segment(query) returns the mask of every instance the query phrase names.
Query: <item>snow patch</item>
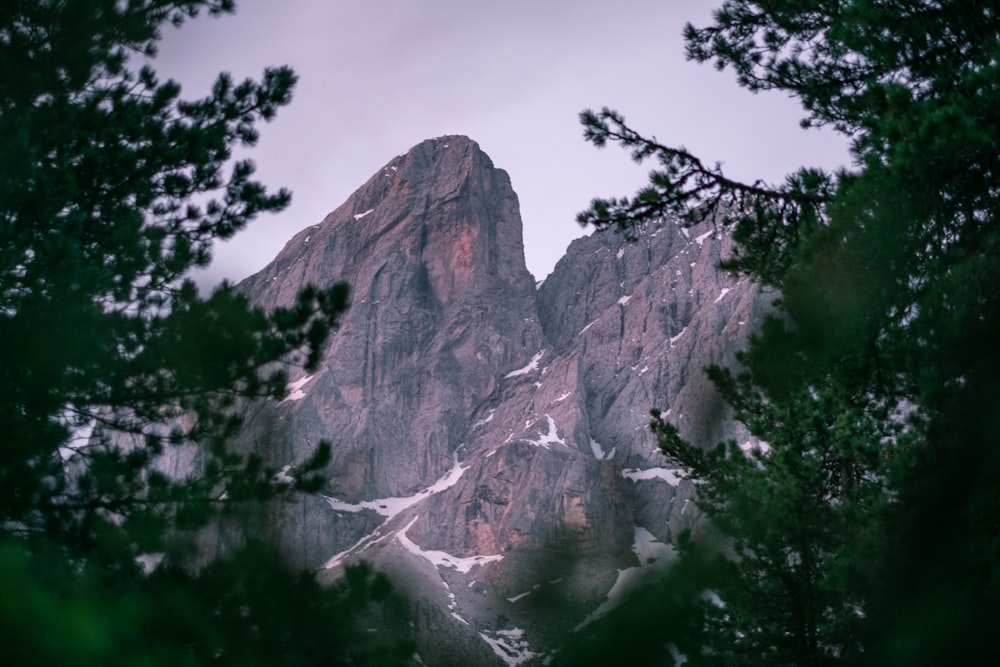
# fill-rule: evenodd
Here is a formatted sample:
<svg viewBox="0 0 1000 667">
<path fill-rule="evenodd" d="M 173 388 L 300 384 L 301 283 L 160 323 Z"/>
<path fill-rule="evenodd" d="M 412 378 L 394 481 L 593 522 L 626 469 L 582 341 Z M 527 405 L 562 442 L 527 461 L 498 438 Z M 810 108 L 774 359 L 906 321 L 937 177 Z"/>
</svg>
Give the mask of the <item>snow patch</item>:
<svg viewBox="0 0 1000 667">
<path fill-rule="evenodd" d="M 608 593 L 606 601 L 586 617 L 573 631 L 578 631 L 593 621 L 602 617 L 621 603 L 627 595 L 641 585 L 646 576 L 656 573 L 661 573 L 676 561 L 677 555 L 672 545 L 663 543 L 645 528 L 637 526 L 634 529 L 634 542 L 632 548 L 639 561 L 639 565 L 619 571 L 617 580 Z"/>
<path fill-rule="evenodd" d="M 430 550 L 424 550 L 409 539 L 406 534 L 419 517 L 414 517 L 409 524 L 397 533 L 397 538 L 409 552 L 427 560 L 437 567 L 448 567 L 456 570 L 466 575 L 474 567 L 496 561 L 502 560 L 503 556 L 499 554 L 486 556 L 457 557 L 442 551 Z"/>
<path fill-rule="evenodd" d="M 581 335 L 591 328 L 591 327 L 599 321 L 599 318 L 594 320 L 588 324 L 582 329 L 578 332 L 578 335 Z"/>
<path fill-rule="evenodd" d="M 710 589 L 706 589 L 701 595 L 700 598 L 720 609 L 725 609 L 725 603 L 716 592 Z"/>
<path fill-rule="evenodd" d="M 550 415 L 546 414 L 548 429 L 546 434 L 540 435 L 538 440 L 529 440 L 528 443 L 548 449 L 550 445 L 557 444 L 568 447 L 567 443 L 562 438 L 558 437 L 557 427 L 554 420 Z"/>
<path fill-rule="evenodd" d="M 686 332 L 687 328 L 686 326 L 684 329 L 683 329 L 677 334 L 669 339 L 669 342 L 671 346 L 682 336 Z"/>
<path fill-rule="evenodd" d="M 294 478 L 288 474 L 292 467 L 294 467 L 293 464 L 287 464 L 274 475 L 274 482 L 290 484 L 295 482 Z"/>
<path fill-rule="evenodd" d="M 676 470 L 658 467 L 647 469 L 624 469 L 621 473 L 624 478 L 632 480 L 634 482 L 642 480 L 661 479 L 665 481 L 672 486 L 678 486 L 683 479 Z"/>
<path fill-rule="evenodd" d="M 145 553 L 138 555 L 135 559 L 142 569 L 144 574 L 149 575 L 157 568 L 165 557 L 165 553 L 159 552 L 154 553 Z"/>
<path fill-rule="evenodd" d="M 314 375 L 307 375 L 300 379 L 287 385 L 286 390 L 289 394 L 280 402 L 283 403 L 289 401 L 298 401 L 305 397 L 305 392 L 301 390 L 303 386 L 314 378 Z"/>
<path fill-rule="evenodd" d="M 703 242 L 713 234 L 715 230 L 709 230 L 709 231 L 696 237 L 695 237 L 694 241 L 700 246 L 702 246 Z"/>
<path fill-rule="evenodd" d="M 591 449 L 596 459 L 601 460 L 606 460 L 605 452 L 600 444 L 591 437 L 590 443 Z"/>
<path fill-rule="evenodd" d="M 719 303 L 731 290 L 732 289 L 727 287 L 722 289 L 719 295 L 715 300 L 713 303 Z"/>
<path fill-rule="evenodd" d="M 768 443 L 755 437 L 751 436 L 748 440 L 740 444 L 739 447 L 744 454 L 749 455 L 751 451 L 756 450 L 763 454 L 767 454 L 771 448 Z"/>
<path fill-rule="evenodd" d="M 356 220 L 359 220 L 363 218 L 372 213 L 374 209 L 369 209 L 361 213 L 357 214 L 356 214 L 352 217 Z"/>
<path fill-rule="evenodd" d="M 572 395 L 573 391 L 567 391 L 554 400 L 553 403 L 558 403 L 563 401 Z"/>
<path fill-rule="evenodd" d="M 622 259 L 624 255 L 624 247 L 619 248 L 619 249 L 616 254 L 617 259 Z"/>
<path fill-rule="evenodd" d="M 627 295 L 619 298 L 617 302 L 620 305 L 624 306 L 628 304 L 632 297 L 632 295 Z"/>
<path fill-rule="evenodd" d="M 479 428 L 483 426 L 492 421 L 494 417 L 495 409 L 490 409 L 486 417 L 474 423 L 472 427 L 474 429 Z"/>
<path fill-rule="evenodd" d="M 544 354 L 544 349 L 537 352 L 532 358 L 527 365 L 519 369 L 510 372 L 503 377 L 506 379 L 516 377 L 530 373 L 537 369 L 539 361 L 541 360 Z"/>
<path fill-rule="evenodd" d="M 480 636 L 504 662 L 509 667 L 515 667 L 541 655 L 532 651 L 529 644 L 522 637 L 524 631 L 518 627 L 508 630 L 501 630 L 495 631 L 495 637 L 490 637 L 481 631 Z"/>
<path fill-rule="evenodd" d="M 355 504 L 347 503 L 329 496 L 322 496 L 334 511 L 358 512 L 367 509 L 372 510 L 390 519 L 410 507 L 430 496 L 445 490 L 456 484 L 469 466 L 463 466 L 459 463 L 457 452 L 454 456 L 454 466 L 432 485 L 411 496 L 405 497 L 392 497 L 365 501 Z"/>
<path fill-rule="evenodd" d="M 381 535 L 381 529 L 376 530 L 364 536 L 353 545 L 347 549 L 334 555 L 323 564 L 322 569 L 331 569 L 339 565 L 349 555 L 356 550 L 363 551 L 368 548 L 390 536 L 392 534 Z"/>
</svg>

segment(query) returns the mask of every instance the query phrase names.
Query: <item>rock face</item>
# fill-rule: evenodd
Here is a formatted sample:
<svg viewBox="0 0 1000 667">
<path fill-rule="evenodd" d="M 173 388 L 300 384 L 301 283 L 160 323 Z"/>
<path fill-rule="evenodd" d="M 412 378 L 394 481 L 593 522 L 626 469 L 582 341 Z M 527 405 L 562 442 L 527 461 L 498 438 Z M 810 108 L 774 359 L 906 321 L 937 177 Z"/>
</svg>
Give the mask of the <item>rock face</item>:
<svg viewBox="0 0 1000 667">
<path fill-rule="evenodd" d="M 673 539 L 697 520 L 690 483 L 665 465 L 647 428 L 649 407 L 666 409 L 687 437 L 706 444 L 741 435 L 701 370 L 710 363 L 730 363 L 768 303 L 754 286 L 715 269 L 730 244 L 708 224 L 685 231 L 670 223 L 645 229 L 631 245 L 614 233 L 599 233 L 577 240 L 539 288 L 525 268 L 517 198 L 506 175 L 468 138 L 453 136 L 426 141 L 393 159 L 325 220 L 294 237 L 271 264 L 239 287 L 265 308 L 289 304 L 301 286 L 344 280 L 352 285 L 352 305 L 313 376 L 290 368 L 291 392 L 283 402 L 251 406 L 242 442 L 279 468 L 303 461 L 321 438 L 333 442 L 333 460 L 324 494 L 274 509 L 267 530 L 293 561 L 333 580 L 345 563 L 364 558 L 389 573 L 412 601 L 422 657 L 427 664 L 519 664 L 541 658 L 564 633 L 604 612 L 640 573 L 669 566 Z"/>
</svg>

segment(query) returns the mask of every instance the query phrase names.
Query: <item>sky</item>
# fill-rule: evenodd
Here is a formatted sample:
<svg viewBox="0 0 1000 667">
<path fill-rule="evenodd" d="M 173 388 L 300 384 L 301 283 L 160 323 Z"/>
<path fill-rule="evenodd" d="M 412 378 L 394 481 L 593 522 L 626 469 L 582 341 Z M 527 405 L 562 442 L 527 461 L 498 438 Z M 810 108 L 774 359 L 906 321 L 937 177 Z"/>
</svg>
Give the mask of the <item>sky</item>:
<svg viewBox="0 0 1000 667">
<path fill-rule="evenodd" d="M 539 281 L 548 275 L 572 239 L 591 232 L 574 221 L 594 197 L 629 196 L 645 183 L 651 164 L 637 165 L 616 145 L 599 150 L 583 140 L 578 112 L 607 106 L 622 112 L 632 127 L 666 144 L 686 147 L 709 163 L 720 162 L 729 177 L 775 183 L 802 164 L 830 169 L 850 165 L 845 140 L 829 131 L 800 129 L 801 107 L 780 93 L 752 94 L 738 86 L 732 73 L 685 60 L 682 32 L 685 23 L 707 26 L 717 2 L 695 0 L 237 0 L 237 15 L 212 18 L 203 16 L 176 29 L 167 26 L 154 66 L 162 77 L 179 81 L 185 98 L 205 97 L 219 72 L 228 71 L 238 80 L 259 76 L 267 66 L 290 65 L 300 77 L 291 103 L 261 129 L 261 141 L 247 154 L 258 165 L 257 178 L 271 188 L 288 187 L 293 193 L 291 205 L 281 213 L 261 216 L 231 241 L 218 245 L 212 265 L 195 278 L 205 288 L 225 278 L 235 282 L 263 268 L 296 232 L 321 220 L 390 159 L 425 139 L 452 134 L 468 135 L 509 175 L 521 203 L 527 267 Z"/>
</svg>

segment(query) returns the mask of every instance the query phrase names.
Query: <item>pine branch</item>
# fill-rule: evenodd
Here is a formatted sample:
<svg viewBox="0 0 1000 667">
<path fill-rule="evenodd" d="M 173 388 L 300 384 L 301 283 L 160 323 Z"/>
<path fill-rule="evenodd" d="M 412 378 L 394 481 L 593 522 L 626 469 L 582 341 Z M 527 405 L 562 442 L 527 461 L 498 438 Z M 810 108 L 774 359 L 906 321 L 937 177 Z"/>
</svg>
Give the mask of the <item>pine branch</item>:
<svg viewBox="0 0 1000 667">
<path fill-rule="evenodd" d="M 718 164 L 711 167 L 685 149 L 666 146 L 655 139 L 645 137 L 627 125 L 623 115 L 604 107 L 599 113 L 588 109 L 580 114 L 585 138 L 599 148 L 604 147 L 610 139 L 631 150 L 631 156 L 638 163 L 655 156 L 663 168 L 650 172 L 650 185 L 638 192 L 633 198 L 609 199 L 594 199 L 590 208 L 577 216 L 577 221 L 583 225 L 593 225 L 599 228 L 615 227 L 627 233 L 641 223 L 673 216 L 680 217 L 686 224 L 695 224 L 720 210 L 729 222 L 734 221 L 742 214 L 762 205 L 775 210 L 785 220 L 805 207 L 816 208 L 830 201 L 829 177 L 821 178 L 809 188 L 796 188 L 792 182 L 781 188 L 769 187 L 762 180 L 749 184 L 726 177 Z"/>
</svg>

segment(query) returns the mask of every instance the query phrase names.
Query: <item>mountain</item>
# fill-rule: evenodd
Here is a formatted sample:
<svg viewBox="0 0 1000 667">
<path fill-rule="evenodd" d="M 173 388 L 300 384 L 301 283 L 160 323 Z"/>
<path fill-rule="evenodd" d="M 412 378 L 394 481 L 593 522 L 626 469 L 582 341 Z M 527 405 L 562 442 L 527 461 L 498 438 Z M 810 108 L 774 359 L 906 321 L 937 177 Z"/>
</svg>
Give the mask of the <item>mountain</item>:
<svg viewBox="0 0 1000 667">
<path fill-rule="evenodd" d="M 746 438 L 702 372 L 709 363 L 730 363 L 768 306 L 758 287 L 716 269 L 732 243 L 707 222 L 688 230 L 670 222 L 643 229 L 634 244 L 611 232 L 598 232 L 573 242 L 550 276 L 538 288 L 524 265 L 521 213 L 509 177 L 468 137 L 451 136 L 428 140 L 397 156 L 320 223 L 297 234 L 268 266 L 238 287 L 264 308 L 290 304 L 301 286 L 345 280 L 352 287 L 352 304 L 313 375 L 291 367 L 288 398 L 249 406 L 241 446 L 284 470 L 304 461 L 322 438 L 334 445 L 329 477 L 322 494 L 275 506 L 261 528 L 295 564 L 316 570 L 322 580 L 335 580 L 348 562 L 365 559 L 387 573 L 411 602 L 421 659 L 427 664 L 520 664 L 543 658 L 565 634 L 602 614 L 646 573 L 669 567 L 679 531 L 700 526 L 690 483 L 664 463 L 647 428 L 649 407 L 661 407 L 692 441 L 710 445 L 724 438 Z"/>
</svg>

